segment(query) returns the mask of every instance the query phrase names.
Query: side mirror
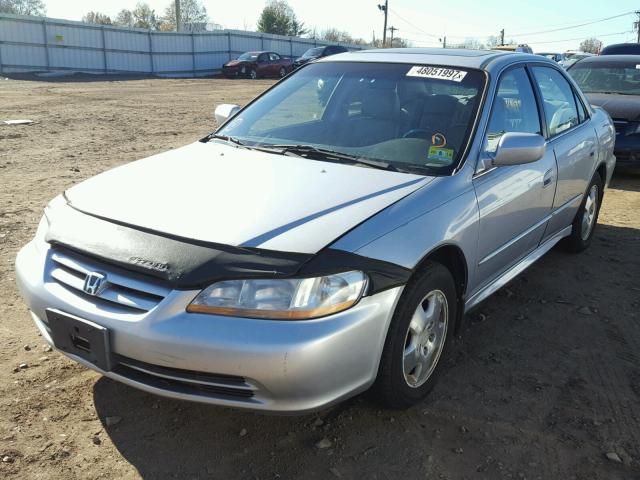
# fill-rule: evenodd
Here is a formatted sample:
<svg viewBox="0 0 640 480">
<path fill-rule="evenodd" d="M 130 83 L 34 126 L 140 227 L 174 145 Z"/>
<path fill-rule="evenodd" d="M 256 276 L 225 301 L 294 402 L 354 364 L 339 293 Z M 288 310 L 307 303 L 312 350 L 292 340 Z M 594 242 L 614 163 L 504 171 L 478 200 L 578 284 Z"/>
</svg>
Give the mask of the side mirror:
<svg viewBox="0 0 640 480">
<path fill-rule="evenodd" d="M 216 122 L 221 125 L 229 119 L 234 116 L 238 113 L 241 107 L 239 105 L 231 104 L 222 104 L 217 106 L 214 114 Z"/>
<path fill-rule="evenodd" d="M 495 166 L 504 166 L 525 164 L 534 162 L 540 159 L 544 156 L 546 149 L 546 140 L 541 135 L 537 134 L 514 132 L 506 132 L 501 138 L 498 144 L 492 164 Z"/>
</svg>

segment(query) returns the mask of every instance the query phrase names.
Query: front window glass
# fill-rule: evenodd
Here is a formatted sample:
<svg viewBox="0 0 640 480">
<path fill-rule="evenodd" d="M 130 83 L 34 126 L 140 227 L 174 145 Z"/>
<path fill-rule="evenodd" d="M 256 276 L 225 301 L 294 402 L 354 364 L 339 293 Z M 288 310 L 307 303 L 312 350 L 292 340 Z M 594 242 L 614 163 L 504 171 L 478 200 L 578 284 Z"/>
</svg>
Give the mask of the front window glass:
<svg viewBox="0 0 640 480">
<path fill-rule="evenodd" d="M 578 113 L 572 89 L 570 85 L 560 72 L 552 68 L 544 67 L 534 67 L 533 72 L 542 96 L 549 136 L 552 137 L 561 133 L 579 124 Z"/>
<path fill-rule="evenodd" d="M 611 62 L 603 61 L 601 62 L 591 62 L 583 64 L 578 63 L 568 71 L 569 73 L 579 86 L 584 93 L 610 93 L 628 95 L 636 95 L 640 94 L 640 62 L 636 63 L 628 62 Z"/>
<path fill-rule="evenodd" d="M 300 70 L 285 81 L 279 84 L 225 125 L 217 134 L 233 138 L 250 147 L 267 147 L 271 145 L 305 145 L 366 159 L 386 162 L 399 170 L 428 174 L 449 174 L 461 159 L 469 140 L 486 79 L 482 72 L 451 67 L 427 67 L 404 64 L 360 63 L 336 62 L 313 64 Z"/>
<path fill-rule="evenodd" d="M 257 59 L 258 55 L 255 53 L 248 52 L 243 54 L 238 57 L 238 60 L 247 61 L 254 61 Z"/>
<path fill-rule="evenodd" d="M 500 139 L 506 132 L 515 132 L 541 134 L 541 126 L 536 101 L 528 75 L 523 68 L 516 68 L 505 73 L 501 78 L 489 121 L 485 150 L 492 153 L 496 151 Z"/>
<path fill-rule="evenodd" d="M 326 47 L 315 47 L 317 48 L 312 48 L 306 51 L 302 56 L 302 58 L 306 58 L 315 57 L 321 55 L 323 50 Z"/>
</svg>

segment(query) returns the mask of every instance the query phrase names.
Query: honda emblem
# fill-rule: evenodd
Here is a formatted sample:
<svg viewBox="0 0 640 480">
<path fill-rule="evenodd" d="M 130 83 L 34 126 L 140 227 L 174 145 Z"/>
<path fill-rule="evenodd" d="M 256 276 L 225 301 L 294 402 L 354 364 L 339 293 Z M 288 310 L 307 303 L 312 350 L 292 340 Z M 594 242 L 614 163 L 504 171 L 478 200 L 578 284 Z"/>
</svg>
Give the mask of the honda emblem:
<svg viewBox="0 0 640 480">
<path fill-rule="evenodd" d="M 106 275 L 102 273 L 98 272 L 91 272 L 87 274 L 84 283 L 83 290 L 88 294 L 94 296 L 99 295 L 106 285 Z"/>
</svg>

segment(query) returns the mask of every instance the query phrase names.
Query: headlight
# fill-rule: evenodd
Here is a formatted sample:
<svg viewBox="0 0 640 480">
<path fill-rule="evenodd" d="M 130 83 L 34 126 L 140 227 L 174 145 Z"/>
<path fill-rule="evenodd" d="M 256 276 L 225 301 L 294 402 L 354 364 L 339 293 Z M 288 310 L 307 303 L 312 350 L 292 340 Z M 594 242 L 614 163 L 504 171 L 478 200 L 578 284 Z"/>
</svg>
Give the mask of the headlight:
<svg viewBox="0 0 640 480">
<path fill-rule="evenodd" d="M 220 281 L 204 289 L 187 307 L 187 311 L 193 313 L 207 313 L 220 315 L 272 319 L 296 320 L 316 318 L 343 311 L 355 305 L 364 293 L 367 285 L 367 277 L 362 271 L 351 271 L 321 277 L 292 279 L 264 279 Z"/>
</svg>

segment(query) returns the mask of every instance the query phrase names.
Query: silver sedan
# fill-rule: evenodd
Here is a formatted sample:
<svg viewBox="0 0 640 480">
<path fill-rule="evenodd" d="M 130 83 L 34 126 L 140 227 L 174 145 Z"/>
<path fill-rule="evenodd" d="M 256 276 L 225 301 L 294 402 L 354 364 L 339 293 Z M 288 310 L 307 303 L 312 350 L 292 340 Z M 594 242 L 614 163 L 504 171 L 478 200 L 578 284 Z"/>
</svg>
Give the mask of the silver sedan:
<svg viewBox="0 0 640 480">
<path fill-rule="evenodd" d="M 407 407 L 421 401 L 434 385 L 465 313 L 503 286 L 557 244 L 569 252 L 583 251 L 591 242 L 604 192 L 614 170 L 614 126 L 605 111 L 590 106 L 575 83 L 551 60 L 529 54 L 437 49 L 399 49 L 347 53 L 308 63 L 244 107 L 223 104 L 215 112 L 222 127 L 191 145 L 113 169 L 74 186 L 49 203 L 34 239 L 19 252 L 16 265 L 18 283 L 38 329 L 53 347 L 80 363 L 118 381 L 159 395 L 228 406 L 278 412 L 302 412 L 322 408 L 369 389 L 388 407 Z"/>
</svg>

